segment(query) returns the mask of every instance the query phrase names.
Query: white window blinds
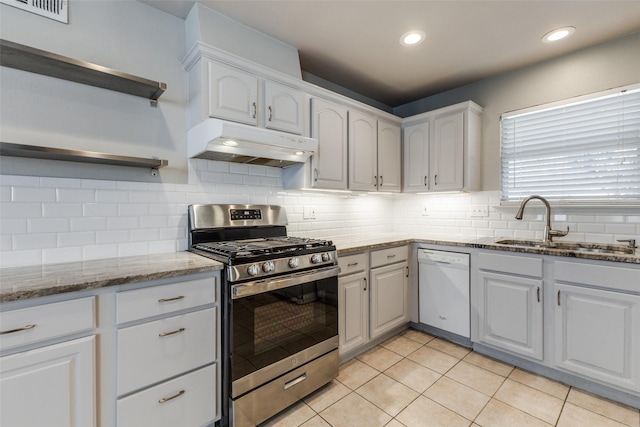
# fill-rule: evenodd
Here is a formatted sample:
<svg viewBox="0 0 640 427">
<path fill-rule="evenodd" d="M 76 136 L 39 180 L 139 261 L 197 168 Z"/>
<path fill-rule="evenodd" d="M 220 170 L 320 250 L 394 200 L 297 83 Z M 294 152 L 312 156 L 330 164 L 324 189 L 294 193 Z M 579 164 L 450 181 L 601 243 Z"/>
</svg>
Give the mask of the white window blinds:
<svg viewBox="0 0 640 427">
<path fill-rule="evenodd" d="M 562 203 L 589 204 L 640 204 L 640 86 L 636 86 L 574 99 L 563 103 L 556 103 L 505 114 L 501 117 L 501 201 L 520 201 L 530 195 L 536 194 Z"/>
</svg>

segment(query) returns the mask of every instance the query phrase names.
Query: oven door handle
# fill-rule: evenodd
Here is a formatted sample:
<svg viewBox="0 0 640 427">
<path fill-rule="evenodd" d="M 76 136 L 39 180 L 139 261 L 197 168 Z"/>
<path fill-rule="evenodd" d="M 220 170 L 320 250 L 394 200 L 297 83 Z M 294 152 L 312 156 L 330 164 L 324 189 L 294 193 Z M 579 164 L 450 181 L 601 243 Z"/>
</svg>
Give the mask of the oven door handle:
<svg viewBox="0 0 640 427">
<path fill-rule="evenodd" d="M 249 296 L 285 288 L 332 277 L 336 277 L 340 271 L 340 267 L 336 266 L 331 266 L 309 272 L 295 273 L 295 274 L 268 279 L 244 283 L 231 286 L 231 295 L 232 299 L 237 299 Z"/>
</svg>

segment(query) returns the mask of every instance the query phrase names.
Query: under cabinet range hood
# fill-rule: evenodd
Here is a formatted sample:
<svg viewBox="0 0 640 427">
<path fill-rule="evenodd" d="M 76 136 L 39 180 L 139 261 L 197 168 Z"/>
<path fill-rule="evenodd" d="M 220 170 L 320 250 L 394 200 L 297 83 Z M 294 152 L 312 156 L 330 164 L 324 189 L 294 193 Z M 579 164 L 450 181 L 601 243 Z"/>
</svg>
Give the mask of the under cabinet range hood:
<svg viewBox="0 0 640 427">
<path fill-rule="evenodd" d="M 318 144 L 317 139 L 310 138 L 278 131 L 216 119 L 209 118 L 195 126 L 188 131 L 188 157 L 195 158 L 278 167 L 284 167 L 305 162 L 317 150 Z"/>
</svg>

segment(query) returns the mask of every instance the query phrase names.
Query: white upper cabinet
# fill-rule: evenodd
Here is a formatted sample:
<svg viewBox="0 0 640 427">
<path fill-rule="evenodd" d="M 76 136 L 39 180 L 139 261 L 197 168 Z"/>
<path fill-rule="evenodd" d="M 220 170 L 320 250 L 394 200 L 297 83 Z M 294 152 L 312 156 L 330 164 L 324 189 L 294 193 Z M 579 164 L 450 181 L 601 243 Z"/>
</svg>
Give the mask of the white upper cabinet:
<svg viewBox="0 0 640 427">
<path fill-rule="evenodd" d="M 318 139 L 318 149 L 311 158 L 312 176 L 311 186 L 314 188 L 346 190 L 348 185 L 347 168 L 347 145 L 348 117 L 347 108 L 334 103 L 314 97 L 311 101 L 311 137 Z"/>
<path fill-rule="evenodd" d="M 480 166 L 481 116 L 483 109 L 472 101 L 462 103 L 403 119 L 404 135 L 404 192 L 443 191 L 471 191 L 480 189 Z"/>
<path fill-rule="evenodd" d="M 399 127 L 391 123 L 376 120 L 373 116 L 355 111 L 349 111 L 349 190 L 401 192 L 401 132 Z"/>
<path fill-rule="evenodd" d="M 304 94 L 299 90 L 270 81 L 264 80 L 264 107 L 262 108 L 265 126 L 267 128 L 298 134 L 302 134 L 304 127 L 303 113 L 304 111 Z"/>
<path fill-rule="evenodd" d="M 377 167 L 378 171 L 378 190 L 382 191 L 397 192 L 401 192 L 401 130 L 398 125 L 378 120 L 378 141 L 377 145 L 378 157 Z"/>
<path fill-rule="evenodd" d="M 208 67 L 208 116 L 287 132 L 297 134 L 302 134 L 304 129 L 304 92 L 266 79 L 261 79 L 250 73 L 213 61 L 207 61 Z"/>
<path fill-rule="evenodd" d="M 457 190 L 463 189 L 464 141 L 463 129 L 464 123 L 464 112 L 458 112 L 434 118 L 434 135 L 432 147 L 432 155 L 430 159 L 430 170 L 433 177 L 433 190 Z"/>
<path fill-rule="evenodd" d="M 375 117 L 356 111 L 349 111 L 349 189 L 353 190 L 376 191 L 378 178 L 377 169 L 377 125 Z"/>
<path fill-rule="evenodd" d="M 429 187 L 429 122 L 423 122 L 405 128 L 403 136 L 404 152 L 404 192 L 421 192 L 428 191 Z"/>
<path fill-rule="evenodd" d="M 208 91 L 209 116 L 254 125 L 258 125 L 258 78 L 248 73 L 208 60 Z"/>
</svg>

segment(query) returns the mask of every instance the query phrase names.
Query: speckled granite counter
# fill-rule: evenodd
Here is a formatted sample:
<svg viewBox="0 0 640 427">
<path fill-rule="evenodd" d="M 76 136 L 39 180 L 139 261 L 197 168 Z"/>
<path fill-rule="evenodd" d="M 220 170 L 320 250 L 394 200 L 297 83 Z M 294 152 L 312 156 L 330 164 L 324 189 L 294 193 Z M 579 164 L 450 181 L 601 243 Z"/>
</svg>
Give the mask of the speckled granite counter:
<svg viewBox="0 0 640 427">
<path fill-rule="evenodd" d="M 356 252 L 406 244 L 416 243 L 486 249 L 511 252 L 526 253 L 595 260 L 636 264 L 640 264 L 640 251 L 636 250 L 635 254 L 630 255 L 597 253 L 591 252 L 581 252 L 572 250 L 552 248 L 515 246 L 496 244 L 494 238 L 473 238 L 438 236 L 410 236 L 403 234 L 388 233 L 374 236 L 376 237 L 359 235 L 345 236 L 334 238 L 333 242 L 337 246 L 339 255 L 345 255 Z"/>
<path fill-rule="evenodd" d="M 115 258 L 78 262 L 7 268 L 0 270 L 0 302 L 6 302 L 57 294 L 153 280 L 155 279 L 176 277 L 184 275 L 219 270 L 223 268 L 222 264 L 207 258 L 187 252 L 171 253 Z"/>
</svg>

